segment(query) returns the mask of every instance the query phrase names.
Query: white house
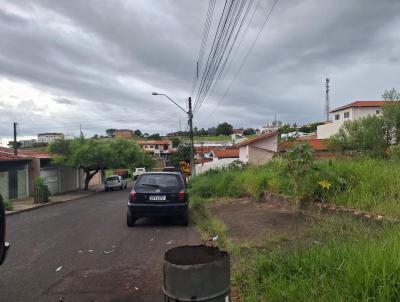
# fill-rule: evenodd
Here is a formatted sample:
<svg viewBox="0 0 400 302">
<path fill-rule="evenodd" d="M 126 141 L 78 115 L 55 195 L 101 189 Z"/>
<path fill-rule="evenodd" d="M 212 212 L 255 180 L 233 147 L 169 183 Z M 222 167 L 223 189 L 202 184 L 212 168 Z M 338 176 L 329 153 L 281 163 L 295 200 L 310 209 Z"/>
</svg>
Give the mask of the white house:
<svg viewBox="0 0 400 302">
<path fill-rule="evenodd" d="M 278 150 L 278 132 L 270 132 L 261 135 L 257 137 L 243 142 L 239 144 L 239 160 L 246 163 L 259 164 L 263 164 L 271 160 Z"/>
<path fill-rule="evenodd" d="M 364 117 L 377 115 L 381 115 L 382 112 L 381 107 L 384 105 L 385 101 L 356 101 L 349 104 L 342 106 L 331 111 L 333 118 L 332 122 L 329 122 L 323 125 L 317 126 L 317 139 L 324 139 L 328 138 L 333 135 L 336 134 L 345 121 L 357 120 Z"/>
<path fill-rule="evenodd" d="M 143 150 L 148 153 L 154 156 L 155 157 L 162 157 L 166 155 L 171 152 L 172 146 L 172 141 L 168 140 L 145 140 L 143 141 L 138 141 L 138 143 Z"/>
<path fill-rule="evenodd" d="M 44 143 L 48 144 L 53 142 L 58 139 L 62 139 L 64 138 L 64 134 L 62 133 L 40 133 L 42 134 L 38 134 L 38 138 L 37 142 L 40 143 Z"/>
<path fill-rule="evenodd" d="M 239 150 L 240 149 L 232 147 L 228 147 L 230 148 L 216 149 L 211 150 L 209 159 L 210 158 L 212 158 L 212 161 L 204 162 L 199 163 L 201 164 L 196 164 L 195 169 L 196 167 L 196 173 L 199 174 L 203 173 L 211 169 L 217 169 L 222 168 L 227 166 L 233 162 L 239 159 Z"/>
<path fill-rule="evenodd" d="M 276 121 L 269 122 L 261 128 L 257 129 L 256 133 L 258 134 L 262 134 L 268 132 L 273 132 L 278 131 L 278 129 L 282 127 L 283 123 L 280 121 L 274 120 Z"/>
</svg>

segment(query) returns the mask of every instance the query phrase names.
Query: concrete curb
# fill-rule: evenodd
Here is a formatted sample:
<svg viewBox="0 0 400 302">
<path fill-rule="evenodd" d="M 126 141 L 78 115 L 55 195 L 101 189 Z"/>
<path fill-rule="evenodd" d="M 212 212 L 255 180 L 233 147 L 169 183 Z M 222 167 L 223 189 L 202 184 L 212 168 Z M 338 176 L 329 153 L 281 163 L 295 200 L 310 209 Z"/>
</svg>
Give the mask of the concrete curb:
<svg viewBox="0 0 400 302">
<path fill-rule="evenodd" d="M 102 191 L 95 191 L 97 192 L 88 193 L 87 195 L 78 197 L 76 198 L 66 200 L 49 202 L 37 205 L 37 206 L 20 210 L 7 212 L 4 214 L 7 216 L 11 216 L 25 212 L 26 212 L 49 206 L 55 205 L 57 204 L 64 203 L 77 200 L 84 198 L 86 198 L 92 196 L 101 192 Z"/>
</svg>

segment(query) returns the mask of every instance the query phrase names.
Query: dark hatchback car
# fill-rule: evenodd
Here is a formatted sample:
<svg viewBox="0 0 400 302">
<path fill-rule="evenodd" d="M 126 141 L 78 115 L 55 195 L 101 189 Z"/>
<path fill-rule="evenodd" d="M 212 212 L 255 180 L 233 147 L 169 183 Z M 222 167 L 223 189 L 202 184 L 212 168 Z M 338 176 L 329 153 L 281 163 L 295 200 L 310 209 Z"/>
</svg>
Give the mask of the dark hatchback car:
<svg viewBox="0 0 400 302">
<path fill-rule="evenodd" d="M 145 173 L 139 176 L 129 196 L 127 216 L 127 225 L 131 227 L 135 224 L 136 220 L 142 217 L 157 217 L 168 216 L 178 218 L 181 224 L 187 226 L 188 224 L 188 197 L 184 177 L 181 173 L 171 172 L 152 172 L 148 173 Z"/>
<path fill-rule="evenodd" d="M 5 211 L 3 201 L 1 195 L 0 196 L 0 265 L 3 263 L 6 257 L 8 249 L 9 249 L 9 243 L 5 241 L 6 227 L 6 223 L 5 219 L 6 219 L 5 215 Z"/>
</svg>

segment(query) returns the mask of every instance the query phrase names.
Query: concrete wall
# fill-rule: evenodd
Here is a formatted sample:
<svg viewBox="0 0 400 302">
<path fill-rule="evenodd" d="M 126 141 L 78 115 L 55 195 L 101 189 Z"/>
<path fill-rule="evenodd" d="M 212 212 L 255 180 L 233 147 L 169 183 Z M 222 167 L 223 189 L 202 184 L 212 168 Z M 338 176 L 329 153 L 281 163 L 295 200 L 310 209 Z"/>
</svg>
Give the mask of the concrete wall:
<svg viewBox="0 0 400 302">
<path fill-rule="evenodd" d="M 246 146 L 240 147 L 239 150 L 239 160 L 243 162 L 247 163 L 249 159 L 249 147 L 248 145 Z"/>
<path fill-rule="evenodd" d="M 238 160 L 238 158 L 223 158 L 225 159 L 214 160 L 211 162 L 207 162 L 203 164 L 196 164 L 195 166 L 196 172 L 197 174 L 201 174 L 209 170 L 214 169 L 219 169 L 227 166 L 236 160 Z"/>
<path fill-rule="evenodd" d="M 268 150 L 262 149 L 255 147 L 249 146 L 249 158 L 248 162 L 252 164 L 260 165 L 265 163 L 271 160 L 275 154 L 276 153 Z"/>
<path fill-rule="evenodd" d="M 40 159 L 36 158 L 35 158 L 28 162 L 28 180 L 29 194 L 30 196 L 34 196 L 35 192 L 35 181 L 37 177 L 40 177 Z"/>
</svg>

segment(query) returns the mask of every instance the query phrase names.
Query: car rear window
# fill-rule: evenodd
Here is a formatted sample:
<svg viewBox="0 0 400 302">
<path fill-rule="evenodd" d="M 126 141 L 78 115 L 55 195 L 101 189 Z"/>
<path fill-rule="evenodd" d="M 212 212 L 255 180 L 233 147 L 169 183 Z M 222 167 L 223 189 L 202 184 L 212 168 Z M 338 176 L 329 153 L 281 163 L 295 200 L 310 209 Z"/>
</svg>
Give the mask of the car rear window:
<svg viewBox="0 0 400 302">
<path fill-rule="evenodd" d="M 180 189 L 182 186 L 182 182 L 180 178 L 176 175 L 172 174 L 147 174 L 143 175 L 142 173 L 142 175 L 137 183 L 136 183 L 135 187 L 138 188 L 145 189 L 143 188 L 155 187 L 163 189 Z"/>
<path fill-rule="evenodd" d="M 112 181 L 117 180 L 120 178 L 117 176 L 112 176 L 114 177 L 110 177 L 106 178 L 106 181 Z"/>
</svg>

